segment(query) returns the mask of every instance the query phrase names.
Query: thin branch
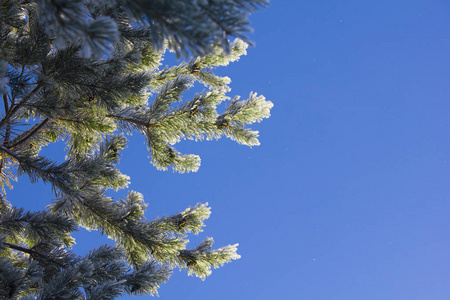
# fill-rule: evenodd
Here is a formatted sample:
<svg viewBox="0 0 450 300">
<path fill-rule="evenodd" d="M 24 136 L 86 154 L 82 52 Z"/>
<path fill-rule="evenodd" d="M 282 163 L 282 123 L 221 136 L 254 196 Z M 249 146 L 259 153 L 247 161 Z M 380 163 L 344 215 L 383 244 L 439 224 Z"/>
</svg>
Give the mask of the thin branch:
<svg viewBox="0 0 450 300">
<path fill-rule="evenodd" d="M 9 122 L 6 124 L 4 140 L 4 143 L 5 145 L 8 141 L 10 137 L 11 131 L 11 126 Z M 5 111 L 5 115 L 9 112 L 9 108 L 10 108 L 8 103 L 7 94 L 4 94 L 3 97 L 4 107 Z M 2 166 L 0 166 L 0 171 L 1 173 Z"/>
<path fill-rule="evenodd" d="M 41 86 L 39 83 L 32 91 L 19 102 L 11 107 L 11 108 L 0 121 L 0 128 L 4 125 L 19 108 L 29 100 L 38 92 L 41 87 Z"/>
<path fill-rule="evenodd" d="M 153 128 L 158 128 L 159 126 L 155 123 L 146 122 L 127 117 L 124 117 L 116 115 L 105 115 L 105 117 L 110 118 L 116 119 L 118 120 L 127 122 L 142 126 L 148 129 Z M 180 110 L 176 111 L 173 113 L 167 114 L 165 115 L 160 119 L 158 123 L 162 123 L 180 116 L 186 113 L 189 113 L 189 111 L 185 111 L 180 109 Z"/>
<path fill-rule="evenodd" d="M 114 115 L 105 115 L 105 117 L 109 118 L 113 118 L 118 120 L 127 122 L 132 123 L 138 125 L 145 126 L 143 127 L 149 128 L 153 125 L 148 122 L 141 121 L 131 118 Z"/>
<path fill-rule="evenodd" d="M 199 5 L 199 6 L 206 14 L 223 32 L 227 36 L 232 34 L 232 31 L 226 29 L 220 21 L 216 19 L 217 18 L 210 14 L 212 13 L 211 12 L 209 8 L 208 10 L 208 8 L 203 6 L 204 5 Z"/>
<path fill-rule="evenodd" d="M 44 258 L 44 259 L 52 262 L 59 266 L 59 267 L 64 268 L 65 266 L 59 262 L 51 258 L 47 255 L 32 249 L 23 247 L 21 246 L 8 243 L 4 243 L 4 245 L 8 246 L 8 247 L 17 251 L 23 252 L 28 254 L 32 256 L 35 255 Z"/>
<path fill-rule="evenodd" d="M 45 118 L 41 123 L 37 124 L 30 128 L 26 131 L 17 137 L 12 141 L 13 143 L 9 145 L 8 146 L 9 149 L 13 149 L 21 144 L 25 142 L 40 130 L 49 120 L 49 118 Z"/>
<path fill-rule="evenodd" d="M 3 96 L 3 100 L 4 104 L 5 114 L 8 112 L 9 108 L 8 102 L 7 100 L 7 96 L 6 92 Z"/>
<path fill-rule="evenodd" d="M 24 162 L 27 167 L 36 171 L 44 172 L 48 173 L 44 176 L 39 176 L 39 177 L 49 181 L 55 186 L 62 190 L 60 185 L 59 187 L 57 182 L 58 178 L 55 176 L 58 174 L 68 174 L 65 172 L 60 170 L 54 171 L 43 168 L 40 168 L 31 163 L 25 162 L 21 158 L 18 154 L 10 150 L 13 150 L 0 145 L 0 153 L 5 153 L 7 157 L 16 162 L 17 162 L 23 166 Z"/>
</svg>

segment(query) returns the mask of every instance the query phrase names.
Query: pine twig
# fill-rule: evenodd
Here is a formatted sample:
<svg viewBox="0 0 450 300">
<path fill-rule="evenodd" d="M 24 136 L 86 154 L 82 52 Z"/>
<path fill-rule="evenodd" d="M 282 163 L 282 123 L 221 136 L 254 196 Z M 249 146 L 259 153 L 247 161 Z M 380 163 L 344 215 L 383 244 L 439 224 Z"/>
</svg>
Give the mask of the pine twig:
<svg viewBox="0 0 450 300">
<path fill-rule="evenodd" d="M 15 138 L 12 142 L 12 143 L 8 145 L 9 150 L 10 149 L 13 149 L 26 141 L 39 131 L 49 120 L 49 118 L 45 118 L 41 123 L 37 124 L 30 128 L 26 131 L 20 135 Z"/>
<path fill-rule="evenodd" d="M 38 92 L 41 87 L 41 86 L 39 83 L 32 91 L 19 102 L 11 107 L 11 108 L 0 121 L 0 128 L 4 125 L 19 108 L 29 100 Z"/>
<path fill-rule="evenodd" d="M 4 144 L 6 144 L 8 142 L 10 135 L 11 131 L 11 127 L 9 121 L 6 125 L 5 132 L 4 140 Z M 4 94 L 3 97 L 4 107 L 5 111 L 5 115 L 8 113 L 10 108 L 8 103 L 7 94 Z M 0 171 L 1 173 L 2 166 L 0 166 Z"/>
<path fill-rule="evenodd" d="M 29 248 L 26 248 L 21 246 L 8 243 L 4 243 L 5 245 L 14 250 L 26 253 L 32 256 L 33 255 L 35 255 L 43 258 L 54 263 L 59 266 L 59 267 L 64 268 L 65 266 L 57 261 L 51 258 L 47 255 Z"/>
</svg>

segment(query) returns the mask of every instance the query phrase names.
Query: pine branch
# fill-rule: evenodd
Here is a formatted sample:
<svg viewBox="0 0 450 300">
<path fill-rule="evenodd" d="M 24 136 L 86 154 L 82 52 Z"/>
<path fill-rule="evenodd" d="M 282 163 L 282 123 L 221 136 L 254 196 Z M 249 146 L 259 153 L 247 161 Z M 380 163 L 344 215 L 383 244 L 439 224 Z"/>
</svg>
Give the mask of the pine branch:
<svg viewBox="0 0 450 300">
<path fill-rule="evenodd" d="M 206 7 L 200 4 L 198 5 L 215 24 L 220 27 L 220 28 L 223 32 L 225 36 L 231 35 L 232 33 L 232 31 L 224 27 L 223 24 L 212 15 L 210 10 Z"/>
<path fill-rule="evenodd" d="M 10 119 L 17 110 L 34 96 L 40 89 L 42 87 L 41 84 L 37 84 L 37 86 L 26 96 L 19 102 L 16 104 L 12 104 L 11 108 L 0 121 L 0 128 Z"/>
<path fill-rule="evenodd" d="M 7 99 L 7 94 L 5 94 L 7 93 L 3 94 L 3 100 L 5 112 L 6 115 L 7 111 L 8 113 L 9 107 Z"/>
<path fill-rule="evenodd" d="M 4 142 L 3 144 L 6 144 L 9 140 L 11 132 L 11 127 L 9 121 L 6 125 L 5 131 Z M 4 105 L 5 113 L 6 114 L 8 113 L 9 109 L 8 101 L 6 92 L 3 96 Z M 1 171 L 1 166 L 0 168 L 0 173 Z"/>
<path fill-rule="evenodd" d="M 119 220 L 117 218 L 109 219 L 109 214 L 106 210 L 102 211 L 98 210 L 88 203 L 87 199 L 79 198 L 78 203 L 86 208 L 96 216 L 97 220 L 88 222 L 95 226 L 95 229 L 104 232 L 111 238 L 123 246 L 128 253 L 130 259 L 134 255 L 131 253 L 137 250 L 147 252 L 147 254 L 139 253 L 145 257 L 149 257 L 148 253 L 159 254 L 161 250 L 170 246 L 174 247 L 177 242 L 172 238 L 165 236 L 162 231 L 158 230 L 158 233 L 154 232 L 152 237 L 149 236 L 151 230 L 155 230 L 155 228 L 148 227 L 146 223 L 141 220 L 134 221 L 126 218 Z M 82 222 L 90 215 L 85 212 L 82 214 L 78 214 L 72 216 L 82 224 L 86 222 Z M 137 266 L 140 266 L 134 261 L 129 261 Z M 83 225 L 87 228 L 93 228 L 86 224 Z M 146 228 L 144 233 L 141 229 Z"/>
<path fill-rule="evenodd" d="M 227 65 L 244 54 L 247 44 L 238 40 L 232 43 L 226 38 L 233 36 L 247 38 L 242 34 L 249 31 L 248 14 L 265 4 L 267 0 L 180 0 L 176 1 L 142 0 L 61 1 L 45 0 L 18 1 L 6 0 L 0 8 L 0 43 L 2 49 L 0 67 L 0 92 L 3 96 L 4 113 L 0 118 L 0 129 L 3 141 L 0 145 L 0 189 L 11 185 L 9 179 L 26 174 L 34 184 L 37 180 L 50 184 L 57 199 L 49 209 L 41 212 L 26 212 L 11 205 L 0 195 L 0 298 L 77 299 L 112 299 L 123 294 L 156 294 L 160 284 L 166 281 L 174 268 L 180 268 L 203 279 L 211 273 L 211 269 L 238 258 L 236 244 L 212 250 L 213 239 L 207 239 L 193 249 L 186 249 L 187 235 L 201 232 L 210 212 L 208 206 L 199 204 L 176 214 L 150 221 L 145 218 L 146 205 L 141 194 L 132 192 L 117 201 L 107 195 L 110 191 L 125 188 L 129 179 L 118 170 L 119 154 L 125 147 L 127 138 L 115 134 L 117 129 L 130 134 L 137 132 L 145 136 L 152 163 L 159 169 L 171 167 L 179 173 L 197 171 L 201 159 L 195 155 L 183 155 L 171 146 L 184 139 L 209 140 L 227 136 L 243 144 L 257 145 L 257 132 L 249 130 L 246 126 L 269 116 L 270 103 L 255 95 L 246 101 L 233 100 L 224 113 L 219 116 L 216 106 L 228 99 L 230 78 L 216 76 L 212 71 L 215 67 Z M 103 247 L 83 257 L 76 256 L 68 250 L 75 241 L 70 234 L 79 227 L 97 230 L 115 240 L 117 247 Z M 64 163 L 57 163 L 48 156 L 39 155 L 39 151 L 50 143 L 64 140 L 69 150 Z M 158 71 L 166 48 L 189 60 Z M 184 102 L 183 93 L 198 83 L 207 90 Z M 33 120 L 32 125 L 24 126 L 23 121 Z"/>
<path fill-rule="evenodd" d="M 111 118 L 130 123 L 141 126 L 147 128 L 155 127 L 149 122 L 150 121 L 146 122 L 128 117 L 125 117 L 117 115 L 108 114 L 104 117 Z"/>
<path fill-rule="evenodd" d="M 64 268 L 65 266 L 59 262 L 57 261 L 56 261 L 47 255 L 37 251 L 30 248 L 26 248 L 21 246 L 8 243 L 2 243 L 5 245 L 14 250 L 29 254 L 29 255 L 33 256 L 37 256 L 42 258 L 53 263 L 57 265 L 61 268 Z"/>
<path fill-rule="evenodd" d="M 19 146 L 35 135 L 40 129 L 46 125 L 50 118 L 46 118 L 38 124 L 35 125 L 24 132 L 9 143 L 8 142 L 8 147 L 9 149 L 13 149 Z"/>
</svg>

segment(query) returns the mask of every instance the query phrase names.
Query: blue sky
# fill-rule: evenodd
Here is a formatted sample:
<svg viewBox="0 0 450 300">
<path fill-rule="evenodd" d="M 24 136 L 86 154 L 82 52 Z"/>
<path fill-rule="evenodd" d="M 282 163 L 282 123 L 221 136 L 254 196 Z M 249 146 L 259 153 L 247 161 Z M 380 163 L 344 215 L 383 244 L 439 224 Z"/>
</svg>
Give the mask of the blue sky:
<svg viewBox="0 0 450 300">
<path fill-rule="evenodd" d="M 120 169 L 132 179 L 131 189 L 142 192 L 148 205 L 148 218 L 174 213 L 199 202 L 209 202 L 213 212 L 203 234 L 191 239 L 193 246 L 207 236 L 215 237 L 217 247 L 238 243 L 242 258 L 217 270 L 204 282 L 178 271 L 159 291 L 161 299 L 290 299 L 439 300 L 450 299 L 450 184 L 449 102 L 450 92 L 450 2 L 427 0 L 396 1 L 318 0 L 314 1 L 273 1 L 269 8 L 252 16 L 252 25 L 256 32 L 250 36 L 256 43 L 240 61 L 217 71 L 232 78 L 231 95 L 247 96 L 253 90 L 275 103 L 271 118 L 251 127 L 260 131 L 261 146 L 250 148 L 225 140 L 214 142 L 183 142 L 177 147 L 181 152 L 200 154 L 203 164 L 197 173 L 184 175 L 157 171 L 149 163 L 143 139 L 134 135 L 123 157 Z M 8 198 L 17 206 L 40 210 L 48 203 L 47 187 L 35 186 L 8 191 Z M 86 251 L 104 241 L 97 233 L 77 233 L 78 251 Z"/>
</svg>

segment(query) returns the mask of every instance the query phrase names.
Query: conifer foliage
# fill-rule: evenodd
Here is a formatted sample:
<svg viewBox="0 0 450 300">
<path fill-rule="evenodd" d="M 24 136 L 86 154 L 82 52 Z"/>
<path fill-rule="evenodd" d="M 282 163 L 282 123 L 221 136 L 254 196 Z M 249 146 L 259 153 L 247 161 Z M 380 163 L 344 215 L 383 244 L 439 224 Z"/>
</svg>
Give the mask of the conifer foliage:
<svg viewBox="0 0 450 300">
<path fill-rule="evenodd" d="M 249 29 L 248 14 L 267 4 L 266 0 L 107 0 L 98 1 L 78 0 L 40 0 L 30 1 L 0 0 L 0 94 L 3 101 L 0 124 L 0 299 L 112 299 L 124 294 L 153 295 L 170 276 L 174 268 L 186 269 L 188 274 L 204 278 L 211 274 L 211 270 L 239 257 L 236 244 L 213 250 L 213 240 L 208 238 L 192 249 L 187 248 L 187 235 L 200 233 L 211 211 L 207 204 L 198 204 L 174 215 L 147 221 L 144 214 L 146 206 L 140 193 L 131 191 L 122 199 L 112 199 L 107 191 L 127 188 L 129 178 L 117 169 L 121 152 L 127 145 L 126 135 L 137 132 L 145 136 L 151 163 L 160 170 L 172 169 L 179 173 L 197 171 L 201 159 L 196 155 L 179 153 L 174 146 L 183 139 L 206 140 L 227 137 L 241 144 L 251 146 L 258 145 L 258 132 L 246 127 L 269 116 L 272 103 L 254 92 L 245 100 L 228 98 L 230 78 L 215 75 L 213 70 L 237 60 L 245 53 L 249 42 L 245 35 Z M 14 206 L 6 197 L 6 187 L 12 188 L 13 182 L 25 174 L 33 182 L 48 182 L 56 195 L 46 211 L 31 212 Z M 102 232 L 115 241 L 115 246 L 101 246 L 82 257 L 70 251 L 75 242 L 70 233 L 81 227 Z M 43 147 L 56 142 L 67 143 L 66 161 L 59 163 L 39 153 Z M 184 61 L 172 67 L 161 67 L 164 51 L 172 51 Z M 184 92 L 195 85 L 203 87 L 203 91 L 186 100 Z M 216 107 L 226 100 L 229 105 L 220 113 Z"/>
</svg>

